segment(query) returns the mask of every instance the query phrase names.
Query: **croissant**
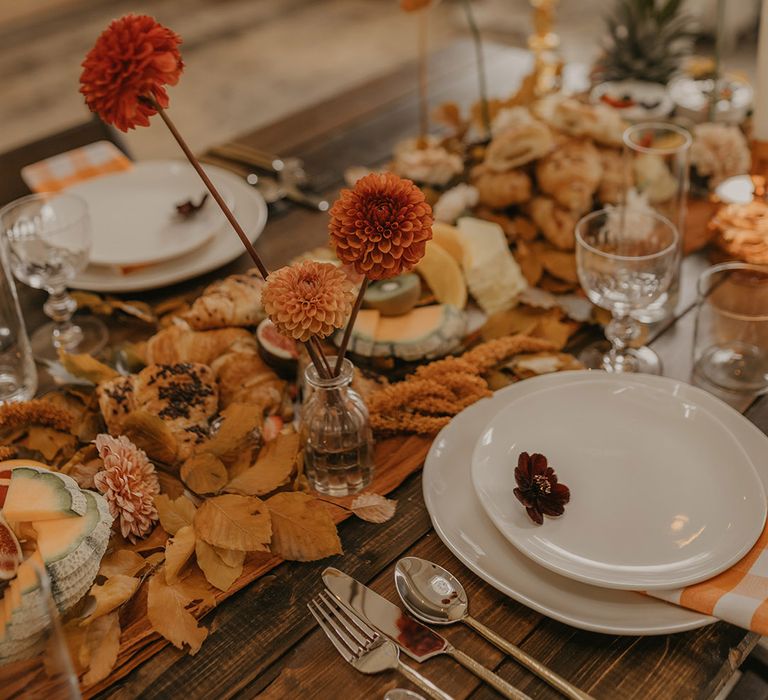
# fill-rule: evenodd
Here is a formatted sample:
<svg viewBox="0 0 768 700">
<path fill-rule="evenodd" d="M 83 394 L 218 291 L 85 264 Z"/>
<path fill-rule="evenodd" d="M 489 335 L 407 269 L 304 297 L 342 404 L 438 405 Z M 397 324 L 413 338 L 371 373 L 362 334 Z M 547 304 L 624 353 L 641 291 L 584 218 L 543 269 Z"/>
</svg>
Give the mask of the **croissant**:
<svg viewBox="0 0 768 700">
<path fill-rule="evenodd" d="M 181 315 L 194 330 L 204 330 L 231 327 L 255 326 L 266 316 L 261 301 L 261 292 L 263 281 L 257 270 L 253 269 L 245 273 L 232 275 L 210 285 L 203 292 L 193 303 L 188 311 Z"/>
<path fill-rule="evenodd" d="M 537 197 L 530 203 L 530 213 L 531 217 L 546 239 L 557 248 L 563 250 L 573 250 L 575 246 L 575 234 L 576 218 L 570 211 L 557 207 L 552 199 L 545 197 Z"/>
<path fill-rule="evenodd" d="M 525 172 L 518 170 L 511 170 L 507 172 L 500 173 L 489 171 L 485 165 L 480 165 L 475 168 L 472 174 L 473 183 L 478 190 L 479 204 L 495 209 L 502 209 L 512 205 L 522 204 L 528 201 L 532 195 L 532 184 L 531 179 Z"/>
<path fill-rule="evenodd" d="M 543 122 L 533 120 L 528 123 L 517 124 L 495 136 L 489 145 L 485 155 L 485 163 L 489 169 L 498 172 L 505 172 L 524 165 L 544 156 L 554 148 L 555 142 L 550 130 Z"/>
<path fill-rule="evenodd" d="M 272 414 L 277 412 L 282 405 L 286 384 L 263 361 L 257 351 L 241 348 L 223 355 L 212 363 L 212 368 L 217 377 L 220 399 L 220 408 L 225 408 L 232 403 L 241 403 L 260 408 L 263 414 Z"/>
<path fill-rule="evenodd" d="M 538 161 L 536 167 L 537 181 L 542 192 L 553 197 L 558 204 L 578 214 L 582 213 L 591 208 L 594 194 L 597 190 L 602 177 L 603 171 L 599 153 L 595 146 L 588 140 L 573 139 L 568 141 L 555 151 Z"/>
<path fill-rule="evenodd" d="M 195 362 L 209 365 L 216 359 L 227 352 L 231 351 L 233 346 L 239 346 L 257 349 L 256 341 L 247 330 L 239 328 L 228 328 L 205 331 L 194 331 L 181 325 L 174 325 L 160 331 L 148 340 L 146 352 L 147 363 L 171 364 L 179 362 Z"/>
</svg>

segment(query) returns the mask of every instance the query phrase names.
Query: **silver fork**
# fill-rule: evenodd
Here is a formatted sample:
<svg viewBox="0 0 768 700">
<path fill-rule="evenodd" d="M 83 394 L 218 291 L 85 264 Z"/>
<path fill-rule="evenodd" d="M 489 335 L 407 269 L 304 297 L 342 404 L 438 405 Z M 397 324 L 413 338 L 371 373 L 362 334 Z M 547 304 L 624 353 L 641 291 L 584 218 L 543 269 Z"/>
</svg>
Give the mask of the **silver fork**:
<svg viewBox="0 0 768 700">
<path fill-rule="evenodd" d="M 436 700 L 453 700 L 453 698 L 409 666 L 400 661 L 398 647 L 349 610 L 341 608 L 327 592 L 323 592 L 308 603 L 309 610 L 329 639 L 343 658 L 357 670 L 366 674 L 376 674 L 389 669 L 397 670 L 432 698 Z"/>
</svg>

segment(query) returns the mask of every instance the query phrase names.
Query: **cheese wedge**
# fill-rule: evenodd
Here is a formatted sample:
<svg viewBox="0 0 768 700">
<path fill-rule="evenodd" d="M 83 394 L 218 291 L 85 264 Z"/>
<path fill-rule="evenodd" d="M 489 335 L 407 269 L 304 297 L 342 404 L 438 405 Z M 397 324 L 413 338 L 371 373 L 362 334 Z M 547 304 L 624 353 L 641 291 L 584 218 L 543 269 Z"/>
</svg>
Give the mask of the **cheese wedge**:
<svg viewBox="0 0 768 700">
<path fill-rule="evenodd" d="M 83 515 L 87 508 L 86 499 L 78 485 L 71 477 L 60 473 L 48 471 L 38 467 L 26 466 L 13 469 L 10 482 L 3 506 L 3 514 L 9 522 L 22 522 L 52 520 Z"/>
<path fill-rule="evenodd" d="M 464 253 L 461 241 L 461 235 L 456 227 L 446 223 L 435 221 L 432 228 L 432 242 L 436 243 L 448 253 L 457 263 L 462 264 Z"/>
<path fill-rule="evenodd" d="M 466 305 L 467 299 L 467 286 L 459 263 L 441 246 L 433 240 L 427 243 L 424 256 L 414 269 L 425 281 L 432 291 L 437 301 L 443 304 L 449 304 L 459 309 L 463 309 Z"/>
</svg>

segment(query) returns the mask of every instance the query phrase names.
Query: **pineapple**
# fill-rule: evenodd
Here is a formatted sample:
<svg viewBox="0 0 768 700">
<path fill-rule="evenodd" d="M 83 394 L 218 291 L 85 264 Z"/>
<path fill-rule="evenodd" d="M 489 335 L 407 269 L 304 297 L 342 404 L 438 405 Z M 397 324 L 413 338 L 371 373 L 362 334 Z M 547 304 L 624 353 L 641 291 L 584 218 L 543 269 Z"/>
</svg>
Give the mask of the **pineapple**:
<svg viewBox="0 0 768 700">
<path fill-rule="evenodd" d="M 692 30 L 691 19 L 680 11 L 684 0 L 617 0 L 613 13 L 606 17 L 608 36 L 603 46 L 604 52 L 596 66 L 597 76 L 603 80 L 637 79 L 665 84 L 680 67 L 681 62 L 690 54 L 695 34 Z"/>
</svg>

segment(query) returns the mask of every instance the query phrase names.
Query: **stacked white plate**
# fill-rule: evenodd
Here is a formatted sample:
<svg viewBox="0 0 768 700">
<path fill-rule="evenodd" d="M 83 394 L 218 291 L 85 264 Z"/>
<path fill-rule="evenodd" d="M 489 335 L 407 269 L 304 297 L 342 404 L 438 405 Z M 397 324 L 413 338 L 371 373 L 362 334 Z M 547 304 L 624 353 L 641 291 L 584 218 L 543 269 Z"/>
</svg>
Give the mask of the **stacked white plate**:
<svg viewBox="0 0 768 700">
<path fill-rule="evenodd" d="M 144 161 L 136 163 L 131 170 L 85 181 L 67 190 L 86 199 L 92 219 L 93 241 L 89 266 L 71 283 L 74 288 L 104 292 L 135 292 L 167 286 L 205 273 L 231 262 L 244 252 L 241 242 L 211 197 L 197 213 L 187 219 L 177 216 L 176 205 L 189 201 L 198 203 L 207 190 L 190 164 L 174 161 Z M 206 164 L 205 170 L 253 243 L 261 233 L 267 221 L 267 208 L 262 196 L 241 178 L 221 168 Z"/>
<path fill-rule="evenodd" d="M 423 482 L 425 501 L 438 536 L 465 565 L 500 591 L 543 614 L 582 629 L 613 634 L 660 634 L 688 630 L 714 622 L 712 618 L 642 595 L 638 591 L 674 589 L 713 577 L 741 559 L 756 542 L 765 525 L 768 439 L 744 417 L 708 393 L 672 379 L 639 375 L 626 377 L 596 372 L 565 372 L 526 380 L 500 391 L 459 414 L 436 438 L 425 463 Z M 519 453 L 543 453 L 572 494 L 564 515 L 535 526 L 513 493 Z"/>
</svg>

